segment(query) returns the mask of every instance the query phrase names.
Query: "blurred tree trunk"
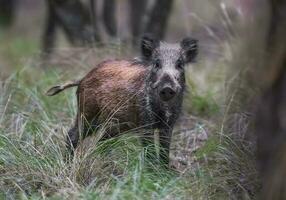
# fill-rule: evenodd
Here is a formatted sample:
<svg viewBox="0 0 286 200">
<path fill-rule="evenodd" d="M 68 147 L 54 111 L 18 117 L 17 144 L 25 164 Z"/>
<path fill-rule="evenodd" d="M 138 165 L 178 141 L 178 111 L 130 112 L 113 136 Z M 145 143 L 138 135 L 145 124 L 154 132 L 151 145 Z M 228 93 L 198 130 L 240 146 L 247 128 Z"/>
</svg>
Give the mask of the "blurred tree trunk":
<svg viewBox="0 0 286 200">
<path fill-rule="evenodd" d="M 113 37 L 116 37 L 117 35 L 117 31 L 116 14 L 116 5 L 115 0 L 104 0 L 103 11 L 103 21 L 108 34 Z"/>
<path fill-rule="evenodd" d="M 50 55 L 55 43 L 56 31 L 58 27 L 62 28 L 70 43 L 77 46 L 85 46 L 101 41 L 101 40 L 98 30 L 98 22 L 96 19 L 96 0 L 90 0 L 90 9 L 88 9 L 78 0 L 46 0 L 48 9 L 45 29 L 43 37 L 43 51 Z M 173 6 L 173 0 L 156 0 L 150 12 L 147 22 L 145 23 L 144 18 L 147 8 L 148 1 L 136 0 L 129 0 L 130 8 L 130 20 L 132 35 L 132 43 L 136 44 L 143 32 L 144 33 L 149 33 L 160 39 L 164 38 L 167 27 L 168 20 Z M 116 8 L 116 0 L 105 0 L 103 6 L 103 21 L 108 34 L 113 37 L 117 37 Z"/>
<path fill-rule="evenodd" d="M 56 16 L 55 11 L 50 1 L 47 1 L 47 15 L 44 29 L 43 42 L 43 51 L 45 54 L 45 56 L 48 56 L 52 51 L 55 45 L 56 35 L 56 27 L 57 25 L 56 20 Z"/>
<path fill-rule="evenodd" d="M 271 87 L 265 91 L 264 95 L 262 96 L 256 119 L 256 133 L 258 136 L 258 159 L 260 166 L 260 171 L 263 183 L 262 199 L 286 199 L 286 178 L 285 180 L 286 172 L 286 123 L 286 71 L 284 68 Z M 284 59 L 283 66 L 286 66 L 286 60 Z"/>
<path fill-rule="evenodd" d="M 0 0 L 0 26 L 6 27 L 10 26 L 13 22 L 14 18 L 15 7 L 16 1 L 14 0 Z"/>
<path fill-rule="evenodd" d="M 57 28 L 62 28 L 67 38 L 71 44 L 78 46 L 90 45 L 95 42 L 99 42 L 100 40 L 97 27 L 97 23 L 95 19 L 95 9 L 91 6 L 95 6 L 94 0 L 90 0 L 91 7 L 90 10 L 85 7 L 79 0 L 46 0 L 47 6 L 48 8 L 44 34 L 43 37 L 43 51 L 47 53 L 51 53 L 51 49 L 54 47 L 55 41 L 55 32 Z"/>
<path fill-rule="evenodd" d="M 93 35 L 94 39 L 93 37 L 94 42 L 100 42 L 101 40 L 100 34 L 99 33 L 99 29 L 97 15 L 97 0 L 91 0 L 89 1 L 90 5 L 89 11 L 90 13 L 91 23 L 92 29 L 94 36 Z"/>
<path fill-rule="evenodd" d="M 144 14 L 145 16 L 148 1 L 147 0 L 141 1 L 143 0 L 129 0 L 130 10 L 130 23 L 132 39 L 132 43 L 135 47 L 137 45 L 140 37 L 142 33 L 145 22 L 144 21 Z"/>
<path fill-rule="evenodd" d="M 169 17 L 170 17 L 171 12 L 174 0 L 157 0 L 154 5 L 151 11 L 150 16 L 146 25 L 145 30 L 144 32 L 147 33 L 151 34 L 155 37 L 159 39 L 163 39 L 165 35 L 167 27 Z"/>
<path fill-rule="evenodd" d="M 286 173 L 286 38 L 286 2 L 282 0 L 270 0 L 271 12 L 270 26 L 268 36 L 268 45 L 267 52 L 269 56 L 266 62 L 266 66 L 264 71 L 260 72 L 261 80 L 265 82 L 265 89 L 263 94 L 260 99 L 260 102 L 256 116 L 256 135 L 258 136 L 257 151 L 258 159 L 260 166 L 260 172 L 262 176 L 263 186 L 261 199 L 270 199 L 281 200 L 286 199 L 286 181 L 285 177 Z"/>
<path fill-rule="evenodd" d="M 48 0 L 53 8 L 54 9 L 57 22 L 61 28 L 63 28 L 64 31 L 67 37 L 72 44 L 77 45 L 83 45 L 87 43 L 91 43 L 94 40 L 98 40 L 98 35 L 92 31 L 91 22 L 91 18 L 89 12 L 79 0 Z"/>
<path fill-rule="evenodd" d="M 230 86 L 228 92 L 229 98 L 226 105 L 231 105 L 227 111 L 230 115 L 230 119 L 225 126 L 227 132 L 233 133 L 231 136 L 239 142 L 241 141 L 246 143 L 247 151 L 256 150 L 256 155 L 259 173 L 258 177 L 261 181 L 262 191 L 253 190 L 262 194 L 256 199 L 267 200 L 281 200 L 286 199 L 286 181 L 285 177 L 286 173 L 286 37 L 286 1 L 282 0 L 248 1 L 236 1 L 240 3 L 243 2 L 247 14 L 243 16 L 247 21 L 237 30 L 239 37 L 239 43 L 234 43 L 238 49 L 238 52 L 234 52 L 235 62 L 231 71 L 233 80 L 227 82 Z M 255 179 L 249 174 L 251 181 Z"/>
</svg>

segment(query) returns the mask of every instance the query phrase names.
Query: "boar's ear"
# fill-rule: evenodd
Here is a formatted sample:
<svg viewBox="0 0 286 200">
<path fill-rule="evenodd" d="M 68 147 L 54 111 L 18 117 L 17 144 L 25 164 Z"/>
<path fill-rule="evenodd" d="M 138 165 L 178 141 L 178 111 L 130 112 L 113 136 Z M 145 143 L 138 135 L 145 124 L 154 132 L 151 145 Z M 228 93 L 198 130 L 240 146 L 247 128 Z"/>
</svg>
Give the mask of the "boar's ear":
<svg viewBox="0 0 286 200">
<path fill-rule="evenodd" d="M 151 58 L 155 49 L 159 46 L 159 41 L 151 36 L 152 35 L 144 35 L 141 40 L 141 51 L 143 58 L 147 60 Z"/>
<path fill-rule="evenodd" d="M 184 39 L 180 42 L 180 43 L 182 50 L 182 52 L 185 63 L 188 63 L 193 62 L 196 57 L 198 53 L 198 40 L 188 37 Z"/>
</svg>

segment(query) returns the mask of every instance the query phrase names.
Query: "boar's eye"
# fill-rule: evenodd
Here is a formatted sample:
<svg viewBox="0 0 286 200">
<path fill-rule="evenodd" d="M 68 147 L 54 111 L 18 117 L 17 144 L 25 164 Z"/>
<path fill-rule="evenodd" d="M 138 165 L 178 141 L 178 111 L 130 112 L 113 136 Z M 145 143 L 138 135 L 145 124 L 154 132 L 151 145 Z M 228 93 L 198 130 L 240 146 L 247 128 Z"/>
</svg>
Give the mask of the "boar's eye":
<svg viewBox="0 0 286 200">
<path fill-rule="evenodd" d="M 161 68 L 161 64 L 159 59 L 155 60 L 154 64 L 154 68 L 159 69 Z"/>
<path fill-rule="evenodd" d="M 184 65 L 183 61 L 180 59 L 179 59 L 176 64 L 176 68 L 179 69 L 183 69 Z"/>
</svg>

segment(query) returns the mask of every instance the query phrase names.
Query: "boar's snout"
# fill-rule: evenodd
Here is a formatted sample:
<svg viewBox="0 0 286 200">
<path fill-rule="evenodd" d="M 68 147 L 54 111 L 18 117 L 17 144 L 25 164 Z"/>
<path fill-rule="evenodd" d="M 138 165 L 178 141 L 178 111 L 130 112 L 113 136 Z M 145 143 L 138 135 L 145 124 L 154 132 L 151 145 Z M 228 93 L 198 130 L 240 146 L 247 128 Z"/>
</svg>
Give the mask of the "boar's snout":
<svg viewBox="0 0 286 200">
<path fill-rule="evenodd" d="M 159 92 L 160 99 L 163 101 L 168 101 L 174 98 L 176 94 L 176 91 L 169 86 L 166 86 L 162 88 Z"/>
</svg>

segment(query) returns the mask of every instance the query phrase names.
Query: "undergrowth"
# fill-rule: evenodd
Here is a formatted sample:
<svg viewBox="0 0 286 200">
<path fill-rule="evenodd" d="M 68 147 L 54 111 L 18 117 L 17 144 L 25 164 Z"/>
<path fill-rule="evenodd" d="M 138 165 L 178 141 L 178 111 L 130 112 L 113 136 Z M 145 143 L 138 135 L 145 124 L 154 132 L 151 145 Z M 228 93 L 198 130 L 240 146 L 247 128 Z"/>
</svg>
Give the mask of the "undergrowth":
<svg viewBox="0 0 286 200">
<path fill-rule="evenodd" d="M 160 163 L 155 162 L 156 158 L 150 159 L 149 151 L 154 147 L 142 148 L 139 139 L 140 133 L 130 133 L 102 142 L 94 142 L 94 138 L 87 138 L 87 143 L 83 143 L 78 149 L 74 158 L 68 162 L 65 161 L 66 152 L 65 143 L 65 137 L 75 115 L 76 103 L 74 91 L 69 91 L 55 97 L 47 97 L 43 94 L 48 87 L 60 81 L 62 72 L 58 70 L 44 70 L 27 66 L 1 82 L 0 95 L 0 198 L 9 199 L 138 199 L 234 199 L 242 197 L 250 200 L 254 195 L 247 188 L 249 183 L 245 176 L 251 174 L 256 175 L 256 170 L 248 158 L 251 153 L 231 139 L 219 131 L 221 126 L 219 125 L 203 147 L 198 150 L 195 156 L 201 161 L 195 166 L 190 167 L 183 172 L 165 168 Z M 205 102 L 209 100 L 197 100 Z M 73 77 L 63 77 L 67 79 Z"/>
</svg>

